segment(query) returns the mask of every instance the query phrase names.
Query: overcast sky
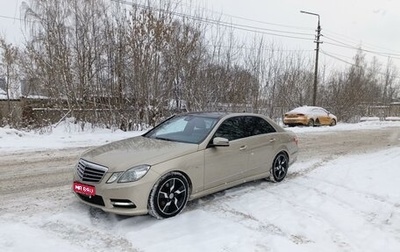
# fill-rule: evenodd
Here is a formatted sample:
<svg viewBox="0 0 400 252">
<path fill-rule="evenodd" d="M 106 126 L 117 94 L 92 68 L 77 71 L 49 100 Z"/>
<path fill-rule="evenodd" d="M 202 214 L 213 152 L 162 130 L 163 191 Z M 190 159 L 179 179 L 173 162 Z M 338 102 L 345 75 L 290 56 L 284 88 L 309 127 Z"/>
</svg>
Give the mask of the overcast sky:
<svg viewBox="0 0 400 252">
<path fill-rule="evenodd" d="M 387 57 L 375 53 L 390 53 L 397 66 L 400 66 L 400 1 L 396 0 L 291 0 L 198 0 L 198 2 L 206 11 L 214 14 L 221 13 L 223 20 L 236 24 L 245 25 L 265 29 L 279 30 L 288 33 L 277 33 L 295 37 L 304 37 L 295 33 L 305 33 L 314 34 L 317 26 L 317 17 L 299 13 L 303 10 L 319 14 L 323 36 L 320 40 L 324 42 L 321 46 L 321 52 L 329 54 L 335 58 L 321 54 L 321 64 L 344 64 L 340 60 L 351 62 L 356 50 L 348 47 L 357 47 L 362 45 L 363 49 L 369 50 L 367 57 L 377 56 L 381 63 L 386 64 Z M 21 26 L 19 21 L 12 18 L 20 18 L 20 6 L 23 0 L 0 0 L 0 34 L 6 35 L 8 41 L 14 43 L 22 40 Z M 315 47 L 312 34 L 306 38 L 311 40 L 305 40 L 268 35 L 262 35 L 269 41 L 273 41 L 286 49 L 305 50 L 312 54 Z M 245 19 L 249 19 L 260 22 L 253 22 Z M 233 16 L 241 17 L 243 18 L 234 18 Z"/>
<path fill-rule="evenodd" d="M 324 64 L 339 63 L 343 60 L 350 62 L 357 51 L 348 47 L 357 47 L 361 45 L 363 49 L 378 53 L 383 52 L 391 54 L 395 63 L 400 67 L 400 0 L 337 0 L 333 1 L 323 0 L 209 0 L 201 0 L 206 4 L 207 8 L 217 12 L 259 21 L 263 23 L 250 22 L 243 19 L 231 18 L 233 23 L 249 24 L 253 26 L 284 31 L 314 33 L 317 27 L 318 17 L 300 13 L 301 10 L 320 14 L 320 23 L 322 28 L 321 51 L 331 55 L 337 58 L 321 55 Z M 290 49 L 314 50 L 315 46 L 313 42 L 274 36 L 264 36 L 277 42 Z M 367 52 L 367 57 L 377 56 L 380 62 L 386 64 L 388 55 L 382 56 Z M 264 23 L 272 23 L 278 25 L 269 25 Z"/>
</svg>

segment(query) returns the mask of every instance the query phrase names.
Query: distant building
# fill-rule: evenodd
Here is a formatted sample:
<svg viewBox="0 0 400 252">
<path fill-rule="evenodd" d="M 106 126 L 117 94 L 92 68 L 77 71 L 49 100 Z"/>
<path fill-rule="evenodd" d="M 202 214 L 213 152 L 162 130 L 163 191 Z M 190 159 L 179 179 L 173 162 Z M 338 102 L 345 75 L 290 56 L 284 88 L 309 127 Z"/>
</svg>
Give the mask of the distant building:
<svg viewBox="0 0 400 252">
<path fill-rule="evenodd" d="M 39 86 L 34 79 L 28 80 L 24 79 L 20 81 L 21 87 L 21 96 L 25 97 L 26 98 L 39 98 L 44 99 L 42 98 L 47 98 L 47 96 L 46 92 L 42 89 L 37 86 Z"/>
<path fill-rule="evenodd" d="M 7 95 L 5 91 L 0 87 L 0 100 L 7 99 Z"/>
</svg>

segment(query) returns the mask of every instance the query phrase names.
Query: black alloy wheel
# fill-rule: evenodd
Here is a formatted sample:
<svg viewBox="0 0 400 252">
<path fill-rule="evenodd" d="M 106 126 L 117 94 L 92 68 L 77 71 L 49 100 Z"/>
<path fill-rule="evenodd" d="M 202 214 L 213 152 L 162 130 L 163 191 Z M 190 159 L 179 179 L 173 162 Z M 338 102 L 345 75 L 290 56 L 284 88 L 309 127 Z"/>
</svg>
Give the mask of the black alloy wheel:
<svg viewBox="0 0 400 252">
<path fill-rule="evenodd" d="M 280 182 L 286 177 L 289 165 L 289 161 L 287 155 L 283 153 L 279 153 L 275 158 L 271 169 L 271 175 L 270 179 L 275 182 Z"/>
<path fill-rule="evenodd" d="M 149 203 L 149 213 L 158 219 L 160 219 L 172 217 L 178 214 L 183 210 L 187 203 L 189 194 L 189 185 L 187 180 L 182 174 L 175 172 L 166 175 L 161 178 L 158 183 L 155 184 L 150 194 Z"/>
</svg>

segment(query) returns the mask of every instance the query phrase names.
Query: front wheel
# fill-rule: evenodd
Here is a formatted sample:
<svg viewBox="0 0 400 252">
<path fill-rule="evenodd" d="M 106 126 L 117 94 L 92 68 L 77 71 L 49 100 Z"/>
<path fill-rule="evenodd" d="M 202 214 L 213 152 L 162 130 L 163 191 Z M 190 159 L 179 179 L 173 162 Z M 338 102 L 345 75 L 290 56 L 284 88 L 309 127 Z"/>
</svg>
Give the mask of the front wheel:
<svg viewBox="0 0 400 252">
<path fill-rule="evenodd" d="M 271 180 L 274 182 L 281 182 L 286 176 L 288 169 L 289 165 L 289 161 L 287 155 L 283 153 L 279 153 L 275 158 L 272 165 L 270 179 Z"/>
<path fill-rule="evenodd" d="M 335 126 L 336 124 L 336 120 L 335 119 L 331 119 L 333 120 L 331 121 L 330 126 Z"/>
<path fill-rule="evenodd" d="M 187 203 L 189 194 L 189 185 L 187 179 L 181 174 L 176 172 L 172 172 L 164 176 L 154 185 L 150 195 L 148 207 L 149 209 L 149 214 L 159 219 L 167 218 L 172 217 L 178 214 L 183 210 Z"/>
</svg>

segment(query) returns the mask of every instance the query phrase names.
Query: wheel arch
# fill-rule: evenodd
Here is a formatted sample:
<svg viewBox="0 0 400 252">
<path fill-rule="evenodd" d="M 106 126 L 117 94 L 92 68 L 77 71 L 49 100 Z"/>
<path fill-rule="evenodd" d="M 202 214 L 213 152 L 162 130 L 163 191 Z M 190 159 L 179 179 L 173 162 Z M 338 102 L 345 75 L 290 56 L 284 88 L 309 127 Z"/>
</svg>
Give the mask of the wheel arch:
<svg viewBox="0 0 400 252">
<path fill-rule="evenodd" d="M 274 155 L 274 159 L 280 154 L 282 153 L 283 154 L 287 157 L 290 162 L 290 157 L 288 151 L 285 149 L 280 150 L 282 151 L 277 152 L 275 156 Z"/>
<path fill-rule="evenodd" d="M 275 161 L 279 155 L 283 154 L 287 159 L 287 167 L 286 169 L 289 169 L 290 159 L 290 157 L 287 150 L 283 149 L 281 151 L 277 152 L 273 159 L 272 160 L 270 171 L 270 173 L 268 177 L 267 176 L 267 180 L 276 183 L 274 182 L 279 182 L 283 180 L 283 179 L 278 181 L 274 178 L 274 174 L 272 172 L 273 168 L 274 170 L 274 165 Z M 287 170 L 286 171 L 287 174 Z"/>
<path fill-rule="evenodd" d="M 159 176 L 159 177 L 153 186 L 148 197 L 148 205 L 147 203 L 148 212 L 150 215 L 158 219 L 161 219 L 173 217 L 180 213 L 185 207 L 187 202 L 189 201 L 191 192 L 192 192 L 192 183 L 189 177 L 185 172 L 178 170 L 169 170 Z M 154 198 L 156 194 L 157 190 L 159 190 L 160 183 L 162 183 L 165 179 L 169 177 L 170 176 L 180 176 L 184 177 L 188 185 L 188 192 L 186 197 L 186 201 L 182 207 L 182 208 L 176 211 L 179 211 L 169 216 L 166 216 L 165 213 L 161 213 L 157 212 L 160 210 L 155 210 L 155 205 Z"/>
<path fill-rule="evenodd" d="M 271 168 L 272 167 L 276 158 L 279 154 L 284 154 L 287 158 L 290 164 L 290 156 L 288 150 L 285 149 L 287 148 L 282 148 L 280 151 L 276 152 L 276 153 L 273 157 L 271 164 Z"/>
<path fill-rule="evenodd" d="M 189 189 L 189 199 L 192 192 L 192 188 L 193 188 L 192 182 L 188 174 L 185 172 L 181 170 L 177 169 L 172 169 L 174 170 L 169 170 L 159 176 L 159 177 L 154 185 L 158 183 L 164 178 L 169 175 L 174 174 L 179 174 L 183 176 L 184 176 L 188 183 Z M 151 195 L 151 192 L 150 193 Z"/>
</svg>

